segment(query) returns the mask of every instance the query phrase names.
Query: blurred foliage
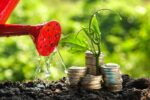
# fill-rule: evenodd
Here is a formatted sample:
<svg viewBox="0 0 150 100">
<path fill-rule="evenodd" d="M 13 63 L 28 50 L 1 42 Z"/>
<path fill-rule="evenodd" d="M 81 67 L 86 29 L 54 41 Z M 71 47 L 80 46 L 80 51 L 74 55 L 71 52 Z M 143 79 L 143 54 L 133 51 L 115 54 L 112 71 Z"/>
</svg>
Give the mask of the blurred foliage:
<svg viewBox="0 0 150 100">
<path fill-rule="evenodd" d="M 121 14 L 122 20 L 120 21 L 117 16 L 110 12 L 106 13 L 102 13 L 99 17 L 99 21 L 100 27 L 102 34 L 102 50 L 105 55 L 105 62 L 112 62 L 120 64 L 122 73 L 130 74 L 134 77 L 150 77 L 150 69 L 149 71 L 150 65 L 149 61 L 150 49 L 150 35 L 149 37 L 150 29 L 150 13 L 148 13 L 150 10 L 150 1 L 148 0 L 87 0 L 29 0 L 20 0 L 20 2 L 12 14 L 7 23 L 28 24 L 34 25 L 52 20 L 57 20 L 61 23 L 63 31 L 62 39 L 69 34 L 73 34 L 78 32 L 82 26 L 88 26 L 88 21 L 91 14 L 97 10 L 102 8 L 106 8 L 114 10 Z M 29 36 L 22 36 L 18 37 L 0 38 L 0 80 L 14 80 L 34 79 L 36 67 L 38 63 L 37 57 L 38 58 L 36 50 L 32 41 Z M 78 54 L 71 52 L 68 48 L 64 46 L 61 42 L 59 45 L 60 51 L 67 67 L 74 65 L 80 66 L 84 66 L 84 52 L 79 52 Z M 52 74 L 50 79 L 55 80 L 60 78 L 64 76 L 63 68 L 59 67 L 57 65 L 50 68 Z M 55 60 L 52 63 L 61 61 L 59 60 Z"/>
</svg>

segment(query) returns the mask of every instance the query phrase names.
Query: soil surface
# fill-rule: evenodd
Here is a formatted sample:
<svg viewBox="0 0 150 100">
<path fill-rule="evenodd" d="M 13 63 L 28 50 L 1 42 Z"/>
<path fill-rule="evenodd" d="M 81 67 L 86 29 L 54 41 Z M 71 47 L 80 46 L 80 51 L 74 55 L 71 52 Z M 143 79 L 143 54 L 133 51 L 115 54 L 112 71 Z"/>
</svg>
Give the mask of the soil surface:
<svg viewBox="0 0 150 100">
<path fill-rule="evenodd" d="M 133 79 L 131 78 L 127 75 L 122 75 L 123 83 L 123 90 L 115 93 L 111 92 L 108 91 L 107 88 L 103 87 L 102 89 L 98 90 L 89 90 L 79 87 L 81 86 L 74 87 L 70 87 L 67 83 L 66 78 L 62 78 L 62 79 L 56 82 L 44 82 L 40 80 L 25 82 L 11 82 L 9 81 L 0 83 L 0 100 L 150 100 L 150 79 L 143 78 L 137 79 Z"/>
</svg>

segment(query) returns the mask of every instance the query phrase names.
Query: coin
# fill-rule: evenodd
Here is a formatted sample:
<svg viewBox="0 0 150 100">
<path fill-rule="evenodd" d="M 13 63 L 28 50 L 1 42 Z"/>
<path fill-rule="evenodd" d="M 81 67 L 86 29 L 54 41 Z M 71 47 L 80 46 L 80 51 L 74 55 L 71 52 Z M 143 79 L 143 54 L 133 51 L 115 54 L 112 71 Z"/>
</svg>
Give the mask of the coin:
<svg viewBox="0 0 150 100">
<path fill-rule="evenodd" d="M 79 81 L 70 81 L 69 79 L 70 85 L 78 85 Z"/>
<path fill-rule="evenodd" d="M 100 89 L 101 88 L 101 84 L 84 84 L 83 87 L 89 89 Z"/>
<path fill-rule="evenodd" d="M 101 88 L 102 76 L 101 75 L 97 76 L 87 74 L 86 76 L 82 78 L 81 84 L 84 88 L 91 89 L 100 89 Z"/>
<path fill-rule="evenodd" d="M 111 71 L 116 72 L 120 71 L 119 70 L 118 68 L 114 68 L 108 67 L 109 68 L 103 67 L 102 66 L 102 71 L 107 72 L 113 72 Z"/>
<path fill-rule="evenodd" d="M 69 78 L 70 85 L 78 85 L 79 81 L 81 80 L 79 79 L 71 79 Z"/>
<path fill-rule="evenodd" d="M 93 53 L 90 51 L 86 51 L 85 53 L 86 57 L 93 57 Z"/>
<path fill-rule="evenodd" d="M 96 66 L 90 65 L 86 65 L 88 69 L 87 73 L 92 75 L 96 75 L 97 74 L 96 71 Z"/>
<path fill-rule="evenodd" d="M 122 90 L 118 87 L 122 87 L 122 79 L 119 68 L 121 67 L 117 64 L 113 63 L 107 63 L 109 64 L 102 65 L 101 69 L 102 68 L 103 77 L 104 75 L 105 86 L 109 88 L 110 91 L 118 91 Z"/>
<path fill-rule="evenodd" d="M 115 67 L 119 68 L 120 66 L 118 64 L 112 63 L 108 63 L 105 65 L 108 69 L 108 67 L 114 67 L 115 69 Z"/>
<path fill-rule="evenodd" d="M 107 88 L 111 91 L 114 92 L 121 91 L 122 89 L 122 85 L 111 85 Z"/>
<path fill-rule="evenodd" d="M 115 78 L 116 79 L 120 79 L 121 77 L 121 75 L 117 73 L 111 74 L 109 74 L 105 73 L 104 78 L 107 79 L 105 78 L 110 79 Z"/>
<path fill-rule="evenodd" d="M 69 73 L 66 75 L 75 77 L 78 76 L 76 77 L 80 76 L 83 76 L 87 73 L 85 72 L 81 72 L 83 73 Z"/>
<path fill-rule="evenodd" d="M 105 80 L 105 86 L 115 85 L 122 84 L 122 81 L 120 80 L 115 81 L 111 81 Z"/>
<path fill-rule="evenodd" d="M 81 67 L 73 66 L 69 68 L 68 71 L 68 76 L 70 84 L 71 85 L 78 85 L 78 83 L 79 83 L 81 79 L 86 73 L 87 68 L 85 67 Z"/>
<path fill-rule="evenodd" d="M 86 57 L 86 65 L 96 65 L 96 59 L 93 55 L 93 57 Z"/>
<path fill-rule="evenodd" d="M 101 75 L 97 76 L 88 74 L 82 79 L 86 79 L 97 80 L 101 80 L 102 78 L 102 76 Z"/>
<path fill-rule="evenodd" d="M 78 71 L 85 71 L 86 69 L 86 67 L 81 67 L 73 66 L 69 68 L 68 71 L 73 71 L 71 70 Z"/>
<path fill-rule="evenodd" d="M 85 85 L 91 85 L 100 84 L 100 81 L 85 81 L 85 80 L 80 84 Z"/>
<path fill-rule="evenodd" d="M 104 65 L 104 54 L 101 52 L 99 59 L 99 62 L 101 66 Z"/>
<path fill-rule="evenodd" d="M 85 54 L 85 64 L 88 65 L 96 65 L 96 59 L 92 52 L 90 51 L 86 51 Z"/>
</svg>

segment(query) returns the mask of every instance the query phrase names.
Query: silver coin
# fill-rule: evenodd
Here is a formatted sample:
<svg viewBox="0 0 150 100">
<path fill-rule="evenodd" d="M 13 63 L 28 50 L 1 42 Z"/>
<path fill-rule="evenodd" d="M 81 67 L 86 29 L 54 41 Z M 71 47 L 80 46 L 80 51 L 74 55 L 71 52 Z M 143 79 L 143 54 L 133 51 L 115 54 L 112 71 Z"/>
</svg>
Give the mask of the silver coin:
<svg viewBox="0 0 150 100">
<path fill-rule="evenodd" d="M 120 79 L 121 77 L 121 75 L 120 74 L 116 75 L 118 74 L 106 75 L 108 74 L 104 75 L 104 78 L 109 79 Z"/>
</svg>

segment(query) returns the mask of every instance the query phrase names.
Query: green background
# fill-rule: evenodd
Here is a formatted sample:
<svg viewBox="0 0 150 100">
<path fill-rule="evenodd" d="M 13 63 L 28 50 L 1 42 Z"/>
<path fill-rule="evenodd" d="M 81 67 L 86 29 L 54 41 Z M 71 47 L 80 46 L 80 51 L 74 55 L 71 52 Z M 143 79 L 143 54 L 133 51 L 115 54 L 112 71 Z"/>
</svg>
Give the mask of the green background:
<svg viewBox="0 0 150 100">
<path fill-rule="evenodd" d="M 116 11 L 121 14 L 122 20 L 120 20 L 117 16 L 112 13 L 102 14 L 99 19 L 100 29 L 102 33 L 102 51 L 105 56 L 105 63 L 111 62 L 118 63 L 121 67 L 121 72 L 131 75 L 133 77 L 150 77 L 150 57 L 149 59 L 150 51 L 150 34 L 149 36 L 150 30 L 150 1 L 148 0 L 21 0 L 17 6 L 7 22 L 8 23 L 37 25 L 36 24 L 47 22 L 53 20 L 59 21 L 62 27 L 63 32 L 62 39 L 69 34 L 73 34 L 78 32 L 82 26 L 87 26 L 90 15 L 97 10 L 104 8 L 111 9 Z M 0 38 L 0 80 L 27 80 L 34 79 L 35 75 L 36 66 L 39 64 L 37 58 L 39 58 L 37 52 L 33 43 L 29 36 L 21 36 L 19 37 Z M 59 48 L 63 58 L 66 66 L 69 67 L 74 65 L 79 66 L 84 66 L 85 59 L 84 58 L 84 52 L 74 53 L 63 44 L 59 43 Z M 66 75 L 64 73 L 64 69 L 62 66 L 61 61 L 57 54 L 52 61 L 53 65 L 54 66 L 50 67 L 51 73 L 51 77 L 48 79 L 56 80 Z M 45 66 L 41 66 L 42 68 Z"/>
</svg>

